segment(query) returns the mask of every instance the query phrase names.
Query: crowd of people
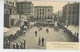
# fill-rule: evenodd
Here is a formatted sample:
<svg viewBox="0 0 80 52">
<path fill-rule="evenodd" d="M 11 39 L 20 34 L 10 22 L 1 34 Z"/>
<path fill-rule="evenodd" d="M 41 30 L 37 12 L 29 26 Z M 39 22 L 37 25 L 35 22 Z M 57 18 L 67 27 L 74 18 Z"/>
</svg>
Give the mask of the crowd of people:
<svg viewBox="0 0 80 52">
<path fill-rule="evenodd" d="M 5 37 L 4 46 L 6 48 L 10 48 L 10 45 L 11 41 L 16 40 L 19 36 L 24 35 L 25 35 L 26 31 L 26 27 L 25 29 L 23 26 L 19 28 L 21 29 L 19 30 L 14 34 L 12 34 L 6 38 Z M 79 33 L 77 32 L 78 33 L 75 32 L 74 34 L 69 30 L 63 26 L 62 27 L 59 23 L 58 25 L 59 27 L 55 27 L 57 28 L 54 27 L 54 32 L 55 31 L 59 32 L 59 28 L 61 27 L 64 31 L 64 33 L 68 33 L 71 37 L 72 35 L 72 39 L 75 41 L 78 41 L 77 37 L 78 38 L 79 37 Z M 26 47 L 26 40 L 22 39 L 24 40 L 17 43 L 15 42 L 13 42 L 13 49 L 25 49 Z M 38 44 L 40 47 L 40 44 L 43 48 L 45 42 L 45 38 L 44 37 L 40 37 L 39 35 Z M 38 36 L 38 32 L 42 30 L 43 30 L 42 26 L 38 26 L 39 31 L 36 30 L 34 33 L 35 33 L 35 37 L 37 37 Z M 49 29 L 47 27 L 45 31 L 47 32 L 45 33 L 49 33 Z M 32 25 L 31 27 L 33 27 Z M 67 27 L 68 27 L 68 26 L 67 25 Z"/>
<path fill-rule="evenodd" d="M 74 36 L 73 39 L 74 42 L 78 42 L 79 40 L 79 34 L 80 33 L 76 32 L 72 35 Z"/>
<path fill-rule="evenodd" d="M 16 33 L 10 35 L 6 37 L 4 37 L 4 48 L 10 48 L 10 42 L 14 41 L 15 40 L 20 36 L 25 35 L 26 29 L 25 27 L 24 29 L 22 25 L 20 28 L 20 30 L 17 30 Z"/>
<path fill-rule="evenodd" d="M 66 34 L 70 35 L 71 38 L 73 42 L 78 42 L 79 41 L 79 37 L 78 39 L 79 36 L 79 34 L 80 33 L 76 32 L 74 34 L 70 31 L 72 30 L 67 29 L 67 27 L 63 27 L 64 33 L 68 33 Z"/>
<path fill-rule="evenodd" d="M 59 32 L 59 28 L 54 28 L 54 32 L 55 31 Z"/>
<path fill-rule="evenodd" d="M 23 39 L 24 40 L 17 43 L 13 42 L 13 49 L 25 49 L 26 47 L 26 41 Z"/>
<path fill-rule="evenodd" d="M 42 48 L 44 46 L 44 42 L 45 40 L 43 36 L 42 38 L 42 40 L 39 36 L 38 45 L 42 45 Z"/>
<path fill-rule="evenodd" d="M 4 48 L 5 48 L 9 49 L 10 47 L 10 40 L 6 39 L 4 42 Z"/>
</svg>

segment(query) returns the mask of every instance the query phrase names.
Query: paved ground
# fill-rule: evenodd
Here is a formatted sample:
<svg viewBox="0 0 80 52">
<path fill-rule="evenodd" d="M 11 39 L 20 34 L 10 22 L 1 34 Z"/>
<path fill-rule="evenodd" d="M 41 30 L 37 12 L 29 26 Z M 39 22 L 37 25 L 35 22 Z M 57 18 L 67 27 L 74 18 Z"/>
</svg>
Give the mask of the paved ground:
<svg viewBox="0 0 80 52">
<path fill-rule="evenodd" d="M 77 27 L 70 25 L 68 27 L 69 31 L 70 29 L 73 34 L 76 32 L 79 32 L 79 26 L 75 26 Z"/>
<path fill-rule="evenodd" d="M 57 41 L 64 42 L 68 42 L 72 41 L 69 35 L 65 33 L 64 33 L 62 29 L 59 30 L 59 32 L 55 32 L 53 28 L 49 28 L 49 33 L 46 32 L 46 28 L 44 26 L 43 29 L 40 31 L 38 31 L 39 29 L 37 27 L 33 27 L 33 28 L 27 31 L 25 35 L 24 37 L 24 35 L 19 37 L 19 38 L 12 42 L 14 42 L 19 43 L 20 40 L 21 42 L 24 38 L 26 41 L 26 49 L 45 49 L 46 47 L 46 42 L 49 41 Z M 40 46 L 38 46 L 38 41 L 40 35 L 40 37 L 44 37 L 45 41 L 45 46 L 44 47 Z M 37 30 L 38 32 L 38 36 L 36 37 L 35 38 L 35 33 L 33 33 Z M 11 49 L 12 47 L 12 43 L 11 44 Z"/>
</svg>

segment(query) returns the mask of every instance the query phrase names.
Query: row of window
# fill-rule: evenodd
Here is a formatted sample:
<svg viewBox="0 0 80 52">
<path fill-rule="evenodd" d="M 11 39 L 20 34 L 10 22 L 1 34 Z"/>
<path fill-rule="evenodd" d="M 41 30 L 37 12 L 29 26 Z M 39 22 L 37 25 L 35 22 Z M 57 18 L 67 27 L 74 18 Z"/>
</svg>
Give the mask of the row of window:
<svg viewBox="0 0 80 52">
<path fill-rule="evenodd" d="M 38 19 L 37 17 L 36 21 L 48 21 L 48 19 L 45 18 L 41 19 Z M 50 20 L 52 19 L 49 19 L 49 21 Z"/>
<path fill-rule="evenodd" d="M 72 14 L 79 14 L 79 11 L 70 11 L 67 13 Z M 65 14 L 68 12 L 66 11 L 62 12 Z"/>
<path fill-rule="evenodd" d="M 72 16 L 74 17 L 70 16 L 66 19 L 75 19 L 75 20 L 80 18 L 77 16 L 76 17 Z"/>
<path fill-rule="evenodd" d="M 25 8 L 26 9 L 28 7 L 22 6 L 17 6 L 17 7 L 22 9 Z"/>
<path fill-rule="evenodd" d="M 48 16 L 52 17 L 52 14 L 44 14 L 46 15 L 42 14 L 37 14 L 37 16 L 43 16 L 47 17 Z"/>
<path fill-rule="evenodd" d="M 37 9 L 37 11 L 43 11 L 44 13 L 45 9 Z M 46 10 L 48 11 L 52 10 L 50 9 Z"/>
<path fill-rule="evenodd" d="M 79 6 L 68 6 L 63 9 L 79 9 Z"/>
<path fill-rule="evenodd" d="M 80 21 L 68 21 L 69 24 L 77 24 L 78 26 L 79 22 Z"/>
<path fill-rule="evenodd" d="M 79 9 L 79 6 L 75 6 L 73 7 L 69 6 L 69 9 Z"/>
<path fill-rule="evenodd" d="M 17 7 L 22 8 L 33 8 L 33 6 L 29 4 L 17 4 Z"/>
<path fill-rule="evenodd" d="M 40 14 L 38 12 L 37 15 L 41 15 L 41 14 L 44 15 L 44 11 L 42 14 L 40 11 Z"/>
<path fill-rule="evenodd" d="M 35 13 L 40 14 L 52 14 L 52 12 L 40 12 L 36 11 L 38 12 L 35 11 Z"/>
<path fill-rule="evenodd" d="M 38 16 L 37 14 L 37 17 L 41 18 L 42 17 L 47 18 L 48 17 L 49 18 L 53 16 Z"/>
<path fill-rule="evenodd" d="M 46 21 L 46 19 L 36 19 L 36 21 Z"/>
<path fill-rule="evenodd" d="M 15 14 L 17 12 L 13 11 L 11 10 L 13 9 L 6 10 L 5 8 L 4 13 L 5 14 Z"/>
<path fill-rule="evenodd" d="M 14 2 L 9 2 L 9 5 L 14 6 Z"/>
</svg>

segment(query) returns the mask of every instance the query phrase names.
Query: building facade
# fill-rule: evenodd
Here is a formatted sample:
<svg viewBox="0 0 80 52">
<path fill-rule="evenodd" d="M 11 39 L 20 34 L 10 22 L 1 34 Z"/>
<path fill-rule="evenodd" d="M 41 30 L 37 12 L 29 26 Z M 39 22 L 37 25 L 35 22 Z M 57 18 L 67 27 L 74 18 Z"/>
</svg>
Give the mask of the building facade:
<svg viewBox="0 0 80 52">
<path fill-rule="evenodd" d="M 13 15 L 14 18 L 16 16 L 16 4 L 17 0 L 4 0 L 4 27 L 9 27 L 14 26 L 14 19 L 13 20 L 11 16 Z"/>
<path fill-rule="evenodd" d="M 51 6 L 35 6 L 34 9 L 34 15 L 35 21 L 42 22 L 51 21 L 52 20 L 53 12 L 53 7 Z"/>
<path fill-rule="evenodd" d="M 24 16 L 24 14 L 28 16 L 26 17 L 31 17 L 29 16 L 33 15 L 33 5 L 31 1 L 30 2 L 26 1 L 21 1 L 23 2 L 17 2 L 17 13 L 19 14 L 23 14 Z"/>
<path fill-rule="evenodd" d="M 63 13 L 62 18 L 63 22 L 74 25 L 79 25 L 79 3 L 75 2 L 76 3 L 70 3 L 66 4 L 63 8 Z"/>
<path fill-rule="evenodd" d="M 4 0 L 4 14 L 16 14 L 16 4 L 17 0 Z"/>
</svg>

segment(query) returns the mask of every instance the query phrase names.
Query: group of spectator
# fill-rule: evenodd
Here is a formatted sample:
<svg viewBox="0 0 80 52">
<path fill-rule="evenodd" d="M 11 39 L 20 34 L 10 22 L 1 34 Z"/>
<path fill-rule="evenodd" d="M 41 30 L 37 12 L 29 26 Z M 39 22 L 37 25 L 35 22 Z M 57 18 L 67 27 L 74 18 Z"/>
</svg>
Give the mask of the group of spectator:
<svg viewBox="0 0 80 52">
<path fill-rule="evenodd" d="M 24 35 L 25 35 L 26 29 L 26 27 L 25 29 L 22 25 L 20 28 L 20 30 L 17 30 L 16 33 L 10 35 L 6 37 L 4 37 L 4 48 L 9 48 L 10 46 L 10 42 L 17 39 L 19 36 Z M 9 43 L 8 44 L 8 42 L 9 42 Z"/>
<path fill-rule="evenodd" d="M 26 41 L 23 39 L 24 40 L 17 43 L 13 42 L 13 49 L 25 49 L 26 47 Z"/>
</svg>

